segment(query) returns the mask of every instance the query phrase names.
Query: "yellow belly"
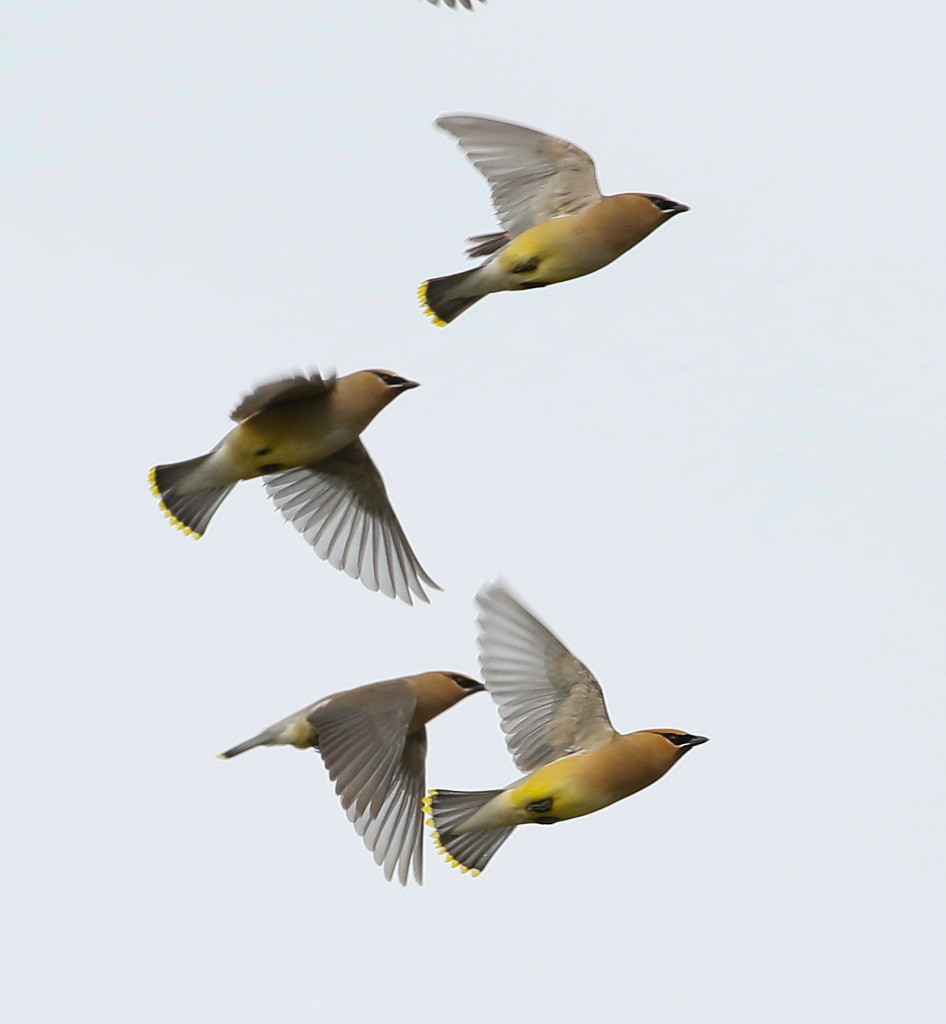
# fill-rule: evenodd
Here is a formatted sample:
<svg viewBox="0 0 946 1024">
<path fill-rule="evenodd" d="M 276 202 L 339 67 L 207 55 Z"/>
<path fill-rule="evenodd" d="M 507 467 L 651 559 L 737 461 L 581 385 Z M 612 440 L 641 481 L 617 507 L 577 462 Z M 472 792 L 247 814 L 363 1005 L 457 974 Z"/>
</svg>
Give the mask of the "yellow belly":
<svg viewBox="0 0 946 1024">
<path fill-rule="evenodd" d="M 243 478 L 312 464 L 325 458 L 351 443 L 358 436 L 353 430 L 331 422 L 323 409 L 308 403 L 299 408 L 293 402 L 267 409 L 245 421 L 230 434 L 225 443 L 228 457 L 240 467 Z"/>
<path fill-rule="evenodd" d="M 513 240 L 497 257 L 500 268 L 510 278 L 510 288 L 532 287 L 560 282 L 589 274 L 611 262 L 618 255 L 590 242 L 575 217 L 560 217 L 535 226 Z"/>
<path fill-rule="evenodd" d="M 527 812 L 526 821 L 545 819 L 565 820 L 589 814 L 614 802 L 616 796 L 608 790 L 592 784 L 586 777 L 582 760 L 586 755 L 573 755 L 554 762 L 539 769 L 505 795 L 518 810 Z M 544 805 L 548 801 L 552 802 L 546 810 Z"/>
</svg>

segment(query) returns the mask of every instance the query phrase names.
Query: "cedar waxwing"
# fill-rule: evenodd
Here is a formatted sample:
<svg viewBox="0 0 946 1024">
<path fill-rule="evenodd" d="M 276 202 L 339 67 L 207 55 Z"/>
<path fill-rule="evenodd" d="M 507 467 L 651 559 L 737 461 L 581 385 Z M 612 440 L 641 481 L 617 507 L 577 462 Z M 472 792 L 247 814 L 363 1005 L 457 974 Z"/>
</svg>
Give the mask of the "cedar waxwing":
<svg viewBox="0 0 946 1024">
<path fill-rule="evenodd" d="M 426 723 L 473 693 L 483 690 L 483 684 L 460 673 L 432 672 L 369 684 L 329 696 L 270 726 L 259 734 L 219 755 L 226 760 L 255 747 L 287 744 L 303 749 L 310 747 L 319 751 L 350 821 L 389 881 L 396 870 L 400 883 L 406 885 L 411 866 L 417 884 L 422 883 L 422 802 L 425 790 Z"/>
<path fill-rule="evenodd" d="M 485 295 L 501 291 L 537 288 L 589 274 L 611 263 L 676 214 L 687 211 L 688 207 L 659 195 L 632 193 L 604 197 L 600 191 L 593 162 L 588 154 L 567 141 L 519 125 L 477 116 L 441 116 L 434 124 L 455 136 L 464 152 L 490 183 L 494 207 L 503 231 L 469 238 L 468 257 L 492 257 L 475 269 L 425 281 L 419 289 L 420 304 L 437 326 L 445 326 Z"/>
<path fill-rule="evenodd" d="M 423 804 L 436 844 L 451 865 L 478 875 L 516 826 L 529 823 L 550 824 L 591 813 L 635 793 L 657 781 L 691 748 L 708 740 L 676 729 L 650 729 L 623 735 L 613 730 L 599 684 L 589 670 L 499 582 L 483 588 L 478 595 L 480 661 L 486 688 L 497 703 L 508 748 L 520 770 L 532 772 L 503 789 L 475 792 L 432 790 Z"/>
<path fill-rule="evenodd" d="M 340 378 L 298 375 L 257 386 L 229 415 L 237 424 L 210 453 L 188 461 L 154 467 L 150 473 L 151 488 L 171 522 L 186 533 L 200 539 L 214 513 L 238 481 L 264 476 L 266 489 L 278 509 L 324 560 L 359 580 L 370 589 L 412 604 L 411 593 L 428 602 L 422 583 L 440 589 L 420 565 L 389 502 L 383 480 L 358 436 L 374 417 L 401 393 L 419 384 L 384 370 L 363 370 Z"/>
</svg>

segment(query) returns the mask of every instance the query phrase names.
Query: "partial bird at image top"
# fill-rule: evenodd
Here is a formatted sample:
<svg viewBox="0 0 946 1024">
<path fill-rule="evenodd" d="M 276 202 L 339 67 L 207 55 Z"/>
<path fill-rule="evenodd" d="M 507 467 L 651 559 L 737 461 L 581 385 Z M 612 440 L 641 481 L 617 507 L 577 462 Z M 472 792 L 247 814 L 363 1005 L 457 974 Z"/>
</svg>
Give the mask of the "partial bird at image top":
<svg viewBox="0 0 946 1024">
<path fill-rule="evenodd" d="M 151 488 L 171 522 L 185 533 L 199 539 L 222 502 L 238 481 L 261 477 L 276 507 L 323 559 L 361 581 L 367 588 L 412 604 L 412 594 L 427 603 L 424 586 L 440 589 L 419 563 L 387 497 L 384 482 L 359 437 L 376 415 L 399 395 L 420 385 L 387 370 L 364 370 L 341 377 L 299 374 L 260 385 L 237 405 L 230 417 L 238 423 L 209 453 L 187 461 L 153 467 L 150 474 Z"/>
<path fill-rule="evenodd" d="M 442 3 L 449 8 L 455 8 L 459 6 L 469 10 L 473 10 L 472 0 L 428 0 L 428 3 L 435 5 Z M 486 3 L 486 0 L 478 0 L 482 3 Z"/>
<path fill-rule="evenodd" d="M 609 264 L 671 218 L 690 208 L 662 195 L 642 192 L 602 196 L 591 156 L 566 140 L 514 123 L 473 115 L 449 115 L 438 118 L 435 124 L 455 137 L 459 146 L 488 181 L 501 231 L 470 237 L 469 257 L 490 257 L 477 268 L 423 282 L 419 291 L 422 308 L 437 326 L 445 326 L 485 295 L 497 292 L 537 288 L 587 275 Z"/>
<path fill-rule="evenodd" d="M 486 688 L 497 705 L 507 746 L 519 770 L 532 773 L 502 789 L 478 791 L 431 790 L 424 804 L 435 843 L 450 865 L 478 875 L 516 827 L 527 823 L 552 824 L 598 811 L 647 787 L 667 773 L 688 751 L 708 739 L 674 728 L 646 729 L 627 734 L 617 733 L 610 720 L 600 685 L 587 667 L 499 581 L 483 588 L 477 596 L 481 669 Z"/>
</svg>

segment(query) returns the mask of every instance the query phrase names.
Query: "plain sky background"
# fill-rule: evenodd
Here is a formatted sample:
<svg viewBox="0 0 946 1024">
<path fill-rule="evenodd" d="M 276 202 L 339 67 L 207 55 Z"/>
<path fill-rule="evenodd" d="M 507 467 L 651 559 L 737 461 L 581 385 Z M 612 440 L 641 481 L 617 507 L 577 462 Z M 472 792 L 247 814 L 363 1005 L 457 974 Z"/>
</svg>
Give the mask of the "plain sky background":
<svg viewBox="0 0 946 1024">
<path fill-rule="evenodd" d="M 5 463 L 4 883 L 4 1020 L 20 1022 L 238 1024 L 262 1021 L 563 1021 L 746 1022 L 939 1020 L 946 994 L 945 476 L 942 12 L 933 4 L 494 0 L 470 14 L 411 0 L 197 4 L 27 2 L 0 13 L 0 215 Z M 428 668 L 476 673 L 474 592 L 500 574 L 600 678 L 617 728 L 676 726 L 712 737 L 656 786 L 591 818 L 517 832 L 478 880 L 447 869 L 428 843 L 424 888 L 387 884 L 347 822 L 316 754 L 278 748 L 219 763 L 213 755 L 327 692 Z M 317 559 L 252 481 L 238 486 L 197 545 L 166 525 L 146 485 L 149 466 L 202 454 L 228 430 L 227 411 L 257 382 L 309 367 L 386 368 L 423 382 L 380 415 L 364 436 L 420 560 L 446 591 L 414 609 L 372 593 Z M 604 191 L 659 191 L 693 207 L 602 273 L 537 292 L 490 297 L 440 331 L 416 307 L 420 280 L 464 269 L 463 238 L 494 227 L 486 183 L 432 121 L 450 111 L 516 120 L 577 142 L 595 158 Z M 431 726 L 428 783 L 453 788 L 491 788 L 515 778 L 490 699 L 478 695 Z"/>
</svg>

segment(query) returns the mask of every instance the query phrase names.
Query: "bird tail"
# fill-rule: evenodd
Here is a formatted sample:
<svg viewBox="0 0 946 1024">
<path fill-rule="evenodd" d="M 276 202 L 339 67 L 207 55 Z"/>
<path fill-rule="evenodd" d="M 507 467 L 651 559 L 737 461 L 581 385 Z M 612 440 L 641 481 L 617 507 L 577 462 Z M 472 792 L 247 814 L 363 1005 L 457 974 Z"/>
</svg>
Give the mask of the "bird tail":
<svg viewBox="0 0 946 1024">
<path fill-rule="evenodd" d="M 466 821 L 480 808 L 503 791 L 500 790 L 468 792 L 443 790 L 431 790 L 425 799 L 423 805 L 428 824 L 434 830 L 432 836 L 439 850 L 451 867 L 459 867 L 462 873 L 470 872 L 475 876 L 481 872 L 498 849 L 514 830 L 515 826 L 489 829 L 456 835 L 450 830 Z"/>
<path fill-rule="evenodd" d="M 161 507 L 174 526 L 197 539 L 201 537 L 214 513 L 235 485 L 235 482 L 222 485 L 188 487 L 189 479 L 213 453 L 209 453 L 201 457 L 173 464 L 158 466 L 151 469 L 149 477 L 152 493 L 160 499 Z"/>
<path fill-rule="evenodd" d="M 445 326 L 480 299 L 482 295 L 457 294 L 457 287 L 481 268 L 476 268 L 443 277 L 431 279 L 422 283 L 419 289 L 419 299 L 424 312 L 431 317 L 435 325 L 441 327 Z"/>
<path fill-rule="evenodd" d="M 247 740 L 240 743 L 218 755 L 219 759 L 230 759 L 250 749 L 260 746 L 271 744 L 274 737 L 272 729 L 268 729 L 263 732 Z"/>
</svg>

